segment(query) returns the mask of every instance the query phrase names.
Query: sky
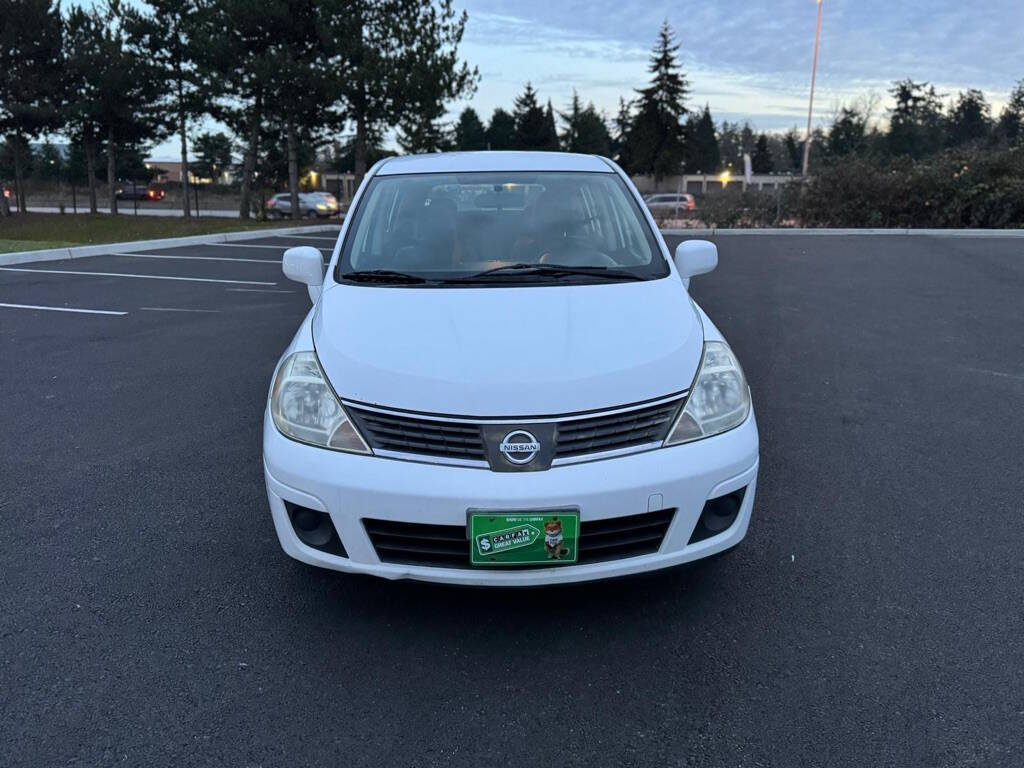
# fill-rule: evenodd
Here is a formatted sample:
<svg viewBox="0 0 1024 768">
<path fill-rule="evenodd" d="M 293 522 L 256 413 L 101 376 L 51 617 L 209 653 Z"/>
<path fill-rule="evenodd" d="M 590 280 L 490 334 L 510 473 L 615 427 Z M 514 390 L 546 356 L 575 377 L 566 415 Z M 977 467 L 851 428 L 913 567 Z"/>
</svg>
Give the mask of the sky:
<svg viewBox="0 0 1024 768">
<path fill-rule="evenodd" d="M 550 99 L 556 109 L 565 109 L 575 87 L 583 100 L 614 116 L 620 96 L 628 98 L 647 81 L 648 56 L 664 18 L 676 31 L 681 62 L 691 85 L 690 106 L 697 109 L 708 103 L 716 120 L 750 120 L 757 130 L 778 131 L 797 125 L 805 127 L 816 16 L 815 0 L 710 0 L 672 4 L 629 0 L 455 0 L 470 15 L 460 52 L 465 60 L 480 70 L 481 82 L 473 98 L 450 105 L 452 117 L 469 103 L 486 121 L 496 106 L 507 108 L 529 79 L 543 101 Z M 1024 0 L 989 0 L 971 3 L 960 0 L 823 0 L 823 24 L 814 110 L 814 124 L 826 124 L 840 105 L 876 94 L 875 120 L 884 121 L 891 81 L 906 78 L 933 82 L 948 100 L 967 87 L 982 89 L 998 114 L 1015 82 L 1024 78 Z M 155 156 L 174 156 L 174 141 L 153 149 Z"/>
</svg>

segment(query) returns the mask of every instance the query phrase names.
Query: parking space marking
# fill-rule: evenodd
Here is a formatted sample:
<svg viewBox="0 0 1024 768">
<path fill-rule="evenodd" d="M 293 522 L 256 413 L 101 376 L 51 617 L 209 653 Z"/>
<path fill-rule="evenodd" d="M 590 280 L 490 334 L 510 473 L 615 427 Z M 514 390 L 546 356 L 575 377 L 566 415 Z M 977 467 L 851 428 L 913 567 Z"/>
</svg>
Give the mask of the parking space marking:
<svg viewBox="0 0 1024 768">
<path fill-rule="evenodd" d="M 330 237 L 328 236 L 300 235 L 282 235 L 277 237 L 292 239 L 302 239 L 325 240 L 333 242 L 337 241 L 337 236 Z"/>
<path fill-rule="evenodd" d="M 257 289 L 235 288 L 227 288 L 226 291 L 231 292 L 252 292 L 275 293 L 280 293 L 284 294 L 293 293 L 296 291 L 280 289 Z"/>
<path fill-rule="evenodd" d="M 220 279 L 136 274 L 61 270 L 37 269 L 9 267 L 0 267 L 0 271 L 31 273 L 56 274 L 103 277 L 114 277 L 148 279 L 178 281 L 251 285 L 274 286 L 277 282 Z"/>
<path fill-rule="evenodd" d="M 78 308 L 59 307 L 35 305 L 26 305 L 18 304 L 0 303 L 0 307 L 5 308 L 35 310 L 75 313 L 121 316 L 128 314 L 124 311 L 98 310 Z"/>
<path fill-rule="evenodd" d="M 117 253 L 109 255 L 114 257 L 121 256 L 136 258 L 165 259 L 208 261 L 243 262 L 244 263 L 259 263 L 280 264 L 282 259 L 255 259 L 245 258 L 192 256 L 178 255 L 156 254 Z"/>
<path fill-rule="evenodd" d="M 283 245 L 246 244 L 245 243 L 208 243 L 203 246 L 237 248 L 260 248 L 267 249 L 286 250 L 290 247 L 295 246 Z M 332 251 L 333 248 L 310 246 L 323 251 Z"/>
<path fill-rule="evenodd" d="M 154 311 L 175 312 L 198 313 L 220 313 L 222 310 L 208 309 L 186 308 L 149 307 L 139 307 L 140 311 Z"/>
</svg>

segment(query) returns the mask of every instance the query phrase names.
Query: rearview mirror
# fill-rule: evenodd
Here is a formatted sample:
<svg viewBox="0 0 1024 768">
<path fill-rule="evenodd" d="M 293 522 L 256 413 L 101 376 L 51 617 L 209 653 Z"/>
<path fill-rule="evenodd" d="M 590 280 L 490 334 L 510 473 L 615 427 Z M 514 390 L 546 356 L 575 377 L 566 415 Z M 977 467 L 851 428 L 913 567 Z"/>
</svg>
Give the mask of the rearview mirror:
<svg viewBox="0 0 1024 768">
<path fill-rule="evenodd" d="M 318 249 L 310 246 L 299 246 L 285 250 L 283 260 L 283 272 L 287 278 L 307 285 L 308 290 L 311 300 L 315 303 L 319 297 L 322 287 L 324 276 L 324 267 L 322 255 Z"/>
<path fill-rule="evenodd" d="M 689 286 L 689 279 L 694 276 L 711 272 L 716 268 L 718 260 L 717 248 L 715 244 L 705 240 L 688 240 L 679 244 L 675 250 L 674 263 L 685 285 Z"/>
</svg>

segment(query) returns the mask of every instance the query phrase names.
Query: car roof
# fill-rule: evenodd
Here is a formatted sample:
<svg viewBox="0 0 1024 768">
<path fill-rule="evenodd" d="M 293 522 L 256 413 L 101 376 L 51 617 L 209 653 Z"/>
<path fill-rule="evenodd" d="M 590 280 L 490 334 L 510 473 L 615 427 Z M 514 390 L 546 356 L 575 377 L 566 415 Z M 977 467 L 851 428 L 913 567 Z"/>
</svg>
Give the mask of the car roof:
<svg viewBox="0 0 1024 768">
<path fill-rule="evenodd" d="M 615 172 L 609 163 L 599 156 L 556 152 L 482 151 L 469 152 L 440 153 L 394 157 L 384 161 L 377 171 L 377 175 L 390 175 L 430 173 L 529 171 L 598 172 L 609 173 Z"/>
</svg>

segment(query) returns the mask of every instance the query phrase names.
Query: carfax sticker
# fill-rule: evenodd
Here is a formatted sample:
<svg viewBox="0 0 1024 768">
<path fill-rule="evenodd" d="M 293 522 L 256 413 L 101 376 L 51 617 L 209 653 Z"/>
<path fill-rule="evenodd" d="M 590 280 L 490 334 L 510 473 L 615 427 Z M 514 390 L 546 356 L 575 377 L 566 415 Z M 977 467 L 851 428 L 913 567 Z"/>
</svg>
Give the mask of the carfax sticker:
<svg viewBox="0 0 1024 768">
<path fill-rule="evenodd" d="M 470 512 L 471 562 L 475 565 L 559 564 L 576 562 L 579 530 L 579 514 L 576 509 L 531 513 L 506 513 Z"/>
</svg>

